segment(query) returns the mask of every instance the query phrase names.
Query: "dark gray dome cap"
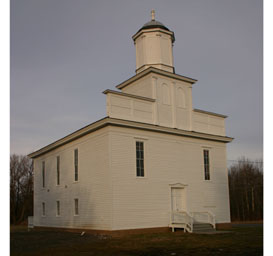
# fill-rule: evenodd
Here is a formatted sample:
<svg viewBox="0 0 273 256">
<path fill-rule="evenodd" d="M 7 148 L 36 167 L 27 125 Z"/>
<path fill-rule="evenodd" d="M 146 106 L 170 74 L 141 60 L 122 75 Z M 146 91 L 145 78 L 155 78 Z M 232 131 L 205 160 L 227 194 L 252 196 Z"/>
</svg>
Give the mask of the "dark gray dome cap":
<svg viewBox="0 0 273 256">
<path fill-rule="evenodd" d="M 157 28 L 161 28 L 166 30 L 169 31 L 169 29 L 160 22 L 155 20 L 152 20 L 148 22 L 143 25 L 142 28 L 139 29 L 139 31 L 143 29 Z"/>
<path fill-rule="evenodd" d="M 139 33 L 142 30 L 154 28 L 160 28 L 165 30 L 168 31 L 172 32 L 172 44 L 175 40 L 174 33 L 171 31 L 164 25 L 160 22 L 155 20 L 152 20 L 148 22 L 143 25 L 138 31 Z"/>
</svg>

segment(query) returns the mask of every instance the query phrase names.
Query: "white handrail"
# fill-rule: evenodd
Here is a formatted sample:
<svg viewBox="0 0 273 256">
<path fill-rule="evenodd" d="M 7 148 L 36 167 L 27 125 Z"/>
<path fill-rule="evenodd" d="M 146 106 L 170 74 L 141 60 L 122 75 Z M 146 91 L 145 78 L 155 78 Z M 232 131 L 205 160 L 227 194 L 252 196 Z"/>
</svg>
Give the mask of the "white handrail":
<svg viewBox="0 0 273 256">
<path fill-rule="evenodd" d="M 215 216 L 212 212 L 208 211 L 208 219 L 210 224 L 212 224 L 214 229 L 216 228 L 216 225 Z"/>
<path fill-rule="evenodd" d="M 185 227 L 184 230 L 186 230 L 191 233 L 193 232 L 193 224 L 194 222 L 207 223 L 211 224 L 215 230 L 216 226 L 215 215 L 211 212 L 210 211 L 202 212 L 189 212 L 191 213 L 184 211 L 175 211 L 177 212 L 172 212 L 171 219 L 171 223 L 174 229 L 176 223 L 177 224 L 179 225 L 181 224 Z"/>
<path fill-rule="evenodd" d="M 215 216 L 212 212 L 208 211 L 204 211 L 206 212 L 191 212 L 191 213 L 193 217 L 196 222 L 207 222 L 213 226 L 214 229 L 216 227 Z"/>
<path fill-rule="evenodd" d="M 191 214 L 185 211 L 179 211 L 175 212 L 172 212 L 172 224 L 184 224 L 187 231 L 191 233 L 193 230 L 193 218 Z"/>
</svg>

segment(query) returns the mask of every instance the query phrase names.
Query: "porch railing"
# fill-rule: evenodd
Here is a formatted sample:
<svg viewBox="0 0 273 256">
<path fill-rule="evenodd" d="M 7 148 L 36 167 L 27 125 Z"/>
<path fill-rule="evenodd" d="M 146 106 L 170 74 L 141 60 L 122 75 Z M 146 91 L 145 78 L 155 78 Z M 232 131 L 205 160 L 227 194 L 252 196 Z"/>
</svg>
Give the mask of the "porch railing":
<svg viewBox="0 0 273 256">
<path fill-rule="evenodd" d="M 178 211 L 176 212 L 172 212 L 172 225 L 175 226 L 175 224 L 183 224 L 185 225 L 184 229 L 191 233 L 193 230 L 193 218 L 191 214 L 185 211 Z"/>
<path fill-rule="evenodd" d="M 196 223 L 208 223 L 212 225 L 214 229 L 216 226 L 215 220 L 215 216 L 212 212 L 208 211 L 205 211 L 207 212 L 191 212 L 192 218 L 193 216 L 193 221 Z"/>
</svg>

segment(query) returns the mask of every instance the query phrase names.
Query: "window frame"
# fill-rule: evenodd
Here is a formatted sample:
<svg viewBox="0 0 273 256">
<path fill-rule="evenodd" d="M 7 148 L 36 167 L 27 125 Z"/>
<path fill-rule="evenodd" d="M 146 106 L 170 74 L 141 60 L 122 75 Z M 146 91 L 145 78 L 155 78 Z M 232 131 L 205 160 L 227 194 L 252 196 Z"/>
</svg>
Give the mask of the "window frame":
<svg viewBox="0 0 273 256">
<path fill-rule="evenodd" d="M 79 216 L 79 199 L 78 198 L 74 198 L 74 216 Z"/>
<path fill-rule="evenodd" d="M 45 188 L 45 161 L 42 161 L 42 188 Z"/>
<path fill-rule="evenodd" d="M 136 162 L 136 177 L 138 178 L 142 178 L 146 177 L 145 174 L 145 144 L 143 140 L 141 140 L 137 139 L 136 141 L 135 139 L 135 146 Z"/>
<path fill-rule="evenodd" d="M 203 148 L 203 170 L 204 180 L 206 181 L 210 181 L 211 179 L 211 172 L 210 155 L 210 149 L 206 148 Z"/>
<path fill-rule="evenodd" d="M 56 159 L 57 159 L 56 174 L 57 175 L 56 178 L 56 185 L 59 186 L 60 184 L 60 156 L 57 156 Z"/>
<path fill-rule="evenodd" d="M 45 217 L 46 215 L 46 209 L 45 202 L 42 202 L 42 217 Z"/>
<path fill-rule="evenodd" d="M 78 161 L 79 163 L 78 158 L 79 154 L 78 152 L 78 148 L 74 149 L 74 182 L 78 182 L 79 180 L 79 169 L 78 165 L 79 167 Z"/>
<path fill-rule="evenodd" d="M 56 202 L 56 215 L 58 218 L 61 214 L 61 210 L 60 209 L 61 205 L 60 207 L 60 202 L 58 199 Z"/>
</svg>

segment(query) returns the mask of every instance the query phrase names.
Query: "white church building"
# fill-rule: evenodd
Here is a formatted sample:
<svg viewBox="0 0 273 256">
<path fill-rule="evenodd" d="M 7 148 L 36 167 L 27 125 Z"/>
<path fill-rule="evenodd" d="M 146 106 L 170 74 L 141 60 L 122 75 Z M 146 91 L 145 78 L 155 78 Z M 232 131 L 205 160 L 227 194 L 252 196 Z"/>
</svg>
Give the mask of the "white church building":
<svg viewBox="0 0 273 256">
<path fill-rule="evenodd" d="M 103 92 L 106 96 L 107 113 L 105 117 L 70 134 L 28 155 L 34 160 L 34 227 L 46 227 L 108 231 L 163 228 L 182 228 L 186 231 L 191 232 L 204 228 L 215 228 L 218 223 L 230 223 L 230 217 L 226 146 L 233 139 L 225 135 L 225 120 L 227 116 L 193 108 L 192 103 L 192 87 L 198 80 L 176 74 L 173 63 L 173 44 L 175 40 L 174 33 L 161 23 L 156 21 L 152 10 L 152 20 L 148 22 L 132 37 L 136 48 L 136 74 L 130 78 L 116 86 L 117 90 L 109 89 Z"/>
</svg>

